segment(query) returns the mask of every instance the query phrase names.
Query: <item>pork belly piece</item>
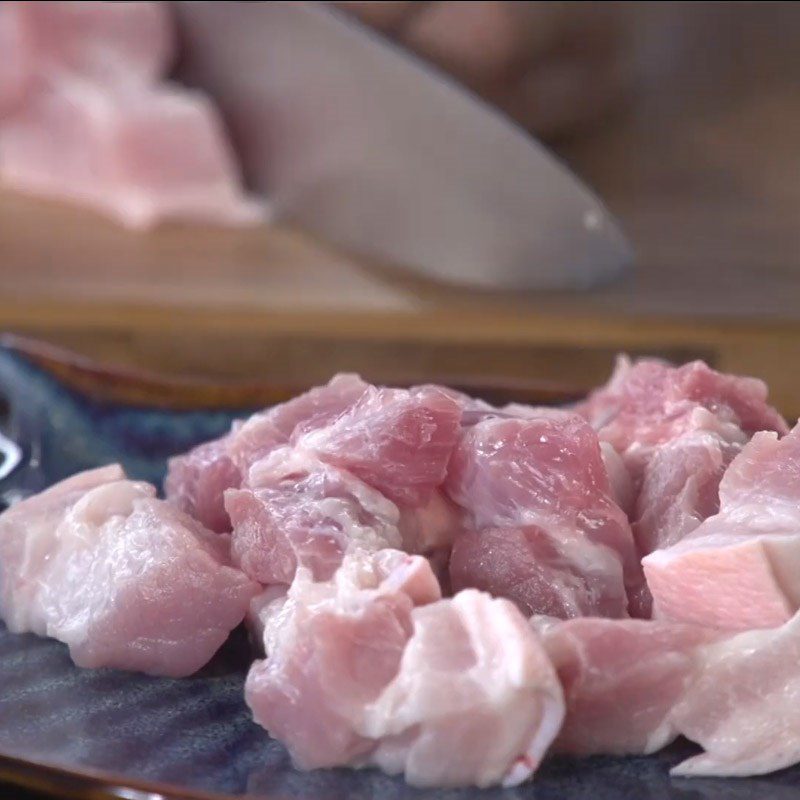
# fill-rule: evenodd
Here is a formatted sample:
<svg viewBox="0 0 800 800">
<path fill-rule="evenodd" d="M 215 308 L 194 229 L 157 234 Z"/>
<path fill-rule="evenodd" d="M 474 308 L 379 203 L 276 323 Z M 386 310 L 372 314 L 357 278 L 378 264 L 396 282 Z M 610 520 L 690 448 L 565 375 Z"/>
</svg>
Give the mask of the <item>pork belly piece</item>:
<svg viewBox="0 0 800 800">
<path fill-rule="evenodd" d="M 250 470 L 250 484 L 247 488 L 227 490 L 224 504 L 233 524 L 232 557 L 246 574 L 263 584 L 290 584 L 299 565 L 307 568 L 315 580 L 329 580 L 340 565 L 344 554 L 353 549 L 365 549 L 371 552 L 402 545 L 399 528 L 400 514 L 397 506 L 351 473 L 324 463 L 306 451 L 282 446 Z"/>
<path fill-rule="evenodd" d="M 451 600 L 439 600 L 439 589 L 427 560 L 395 551 L 349 555 L 331 582 L 313 583 L 305 569 L 300 569 L 285 601 L 270 604 L 264 637 L 267 659 L 254 664 L 246 682 L 246 697 L 256 720 L 286 745 L 300 768 L 376 765 L 416 786 L 513 785 L 531 776 L 558 729 L 563 715 L 563 702 L 557 678 L 535 634 L 512 604 L 475 591 L 464 591 Z"/>
<path fill-rule="evenodd" d="M 660 617 L 736 630 L 780 625 L 790 619 L 800 606 L 800 461 L 800 426 L 780 440 L 774 432 L 757 433 L 731 464 L 720 482 L 720 511 L 672 547 L 655 551 L 643 560 L 646 578 L 654 599 L 654 613 Z"/>
<path fill-rule="evenodd" d="M 743 776 L 769 773 L 800 762 L 800 616 L 796 615 L 789 622 L 776 629 L 747 631 L 701 648 L 699 653 L 702 663 L 699 675 L 673 710 L 673 724 L 683 735 L 701 745 L 705 752 L 681 763 L 672 770 L 674 775 Z"/>
<path fill-rule="evenodd" d="M 0 180 L 23 192 L 77 201 L 108 215 L 130 228 L 148 228 L 168 218 L 236 225 L 257 224 L 265 219 L 264 204 L 246 197 L 236 161 L 216 108 L 206 96 L 162 81 L 175 50 L 168 6 L 156 3 L 44 3 L 7 3 L 0 7 L 0 37 L 11 40 L 12 65 L 2 68 L 0 102 L 0 164 Z"/>
<path fill-rule="evenodd" d="M 0 516 L 0 550 L 2 554 L 2 616 L 13 632 L 28 630 L 65 641 L 76 664 L 85 667 L 113 667 L 175 677 L 191 674 L 207 662 L 243 617 L 258 587 L 229 563 L 227 537 L 211 533 L 190 517 L 155 497 L 155 488 L 148 484 L 126 480 L 118 465 L 77 475 L 36 496 L 17 504 Z"/>
<path fill-rule="evenodd" d="M 675 707 L 700 675 L 702 662 L 698 655 L 698 647 L 721 637 L 719 632 L 698 626 L 660 621 L 584 618 L 563 621 L 540 617 L 531 621 L 556 669 L 563 688 L 566 707 L 564 724 L 554 745 L 556 751 L 576 755 L 611 754 L 616 755 L 653 753 L 670 743 L 681 732 L 673 717 Z"/>
<path fill-rule="evenodd" d="M 208 527 L 218 531 L 231 531 L 231 524 L 224 506 L 224 492 L 230 488 L 239 488 L 252 465 L 266 456 L 277 447 L 287 444 L 297 427 L 299 433 L 330 422 L 352 405 L 368 387 L 357 375 L 339 374 L 324 386 L 317 387 L 286 402 L 252 415 L 249 419 L 234 423 L 231 432 L 217 439 L 200 445 L 185 453 L 170 459 L 164 485 L 166 497 Z"/>
<path fill-rule="evenodd" d="M 642 581 L 627 517 L 615 502 L 597 437 L 588 424 L 575 414 L 562 414 L 526 419 L 485 419 L 465 431 L 451 461 L 445 487 L 451 498 L 470 515 L 473 530 L 459 535 L 454 542 L 450 571 L 454 590 L 472 587 L 514 600 L 526 614 L 543 613 L 565 617 L 592 615 L 623 617 L 627 615 L 626 585 L 630 590 Z"/>
<path fill-rule="evenodd" d="M 782 434 L 788 431 L 785 420 L 767 401 L 767 386 L 758 379 L 718 373 L 700 360 L 676 367 L 655 359 L 640 359 L 634 362 L 624 355 L 618 357 L 616 367 L 608 383 L 591 393 L 587 400 L 574 409 L 583 415 L 598 432 L 601 440 L 611 443 L 625 460 L 638 488 L 642 469 L 656 447 L 700 426 L 704 427 L 703 417 L 699 418 L 692 413 L 703 408 L 715 415 L 721 424 L 727 424 L 739 429 L 749 436 L 760 430 L 772 430 Z"/>
</svg>

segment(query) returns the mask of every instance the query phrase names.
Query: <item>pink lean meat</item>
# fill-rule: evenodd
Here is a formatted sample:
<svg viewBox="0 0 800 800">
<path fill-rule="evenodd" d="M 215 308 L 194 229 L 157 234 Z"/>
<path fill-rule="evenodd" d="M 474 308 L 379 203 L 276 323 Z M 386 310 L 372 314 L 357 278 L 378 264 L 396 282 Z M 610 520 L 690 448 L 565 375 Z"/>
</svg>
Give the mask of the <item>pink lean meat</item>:
<svg viewBox="0 0 800 800">
<path fill-rule="evenodd" d="M 566 714 L 564 724 L 554 745 L 555 751 L 577 755 L 608 754 L 620 755 L 653 753 L 671 742 L 681 732 L 673 718 L 674 708 L 701 674 L 702 662 L 698 655 L 698 646 L 720 638 L 719 632 L 697 626 L 657 621 L 584 618 L 563 621 L 540 617 L 531 619 L 556 669 L 564 691 Z"/>
<path fill-rule="evenodd" d="M 164 486 L 167 499 L 195 517 L 208 527 L 218 531 L 231 531 L 231 524 L 224 506 L 224 492 L 230 488 L 238 488 L 247 477 L 250 467 L 279 446 L 288 444 L 296 428 L 298 434 L 329 423 L 343 413 L 364 394 L 368 386 L 357 375 L 339 374 L 327 384 L 313 389 L 290 400 L 253 415 L 245 421 L 235 423 L 230 433 L 218 439 L 202 444 L 186 453 L 169 460 Z"/>
<path fill-rule="evenodd" d="M 237 165 L 217 110 L 204 95 L 162 82 L 174 54 L 173 32 L 166 3 L 124 3 L 8 2 L 0 5 L 0 41 L 7 46 L 0 72 L 0 180 L 20 191 L 77 201 L 106 213 L 130 228 L 148 228 L 168 218 L 240 225 L 263 221 L 264 205 L 244 196 Z"/>
<path fill-rule="evenodd" d="M 376 764 L 389 773 L 403 773 L 407 781 L 418 786 L 517 784 L 531 775 L 560 726 L 564 706 L 558 681 L 534 633 L 511 604 L 471 590 L 449 600 L 438 600 L 438 585 L 425 559 L 385 550 L 377 555 L 348 556 L 333 581 L 313 584 L 301 569 L 284 602 L 269 606 L 264 637 L 267 660 L 255 663 L 247 679 L 246 696 L 256 719 L 287 746 L 300 767 Z"/>
<path fill-rule="evenodd" d="M 780 627 L 732 634 L 699 626 L 659 621 L 583 619 L 565 621 L 532 619 L 557 670 L 564 689 L 566 719 L 553 748 L 557 751 L 581 755 L 652 753 L 681 734 L 702 746 L 704 752 L 672 768 L 673 775 L 742 776 L 769 773 L 800 762 L 800 670 L 800 613 Z"/>
<path fill-rule="evenodd" d="M 451 498 L 469 514 L 472 530 L 459 535 L 454 542 L 450 571 L 454 590 L 473 586 L 513 600 L 527 613 L 544 613 L 561 617 L 588 615 L 623 617 L 627 615 L 626 585 L 631 590 L 641 581 L 629 523 L 614 499 L 597 437 L 578 415 L 561 413 L 523 419 L 485 419 L 465 431 L 451 461 L 445 487 Z"/>
<path fill-rule="evenodd" d="M 291 583 L 298 564 L 308 568 L 316 581 L 330 579 L 341 562 L 343 554 L 354 547 L 373 551 L 402 545 L 398 524 L 400 515 L 396 505 L 349 472 L 326 464 L 304 451 L 282 446 L 252 468 L 249 488 L 227 490 L 225 504 L 233 526 L 233 557 L 246 573 L 263 584 Z"/>
<path fill-rule="evenodd" d="M 698 655 L 702 662 L 699 675 L 672 712 L 673 725 L 685 736 L 701 745 L 705 752 L 683 762 L 671 771 L 677 775 L 745 776 L 769 773 L 800 762 L 800 614 L 777 629 L 747 631 L 701 648 Z"/>
<path fill-rule="evenodd" d="M 655 613 L 662 617 L 739 630 L 780 625 L 792 617 L 800 606 L 800 507 L 797 502 L 800 483 L 800 430 L 799 426 L 781 440 L 771 432 L 757 433 L 734 460 L 723 477 L 720 486 L 721 510 L 672 547 L 653 552 L 643 560 L 646 577 L 654 598 Z"/>
<path fill-rule="evenodd" d="M 461 407 L 443 392 L 429 389 L 409 390 L 368 388 L 356 402 L 328 425 L 292 433 L 292 445 L 278 448 L 250 467 L 243 487 L 225 493 L 225 505 L 233 525 L 233 555 L 246 573 L 263 584 L 290 583 L 298 564 L 308 567 L 316 579 L 329 579 L 344 554 L 354 548 L 372 551 L 394 546 L 428 553 L 449 545 L 460 525 L 460 514 L 438 491 L 459 431 Z"/>
<path fill-rule="evenodd" d="M 601 440 L 611 443 L 624 458 L 638 485 L 641 478 L 641 468 L 648 459 L 654 448 L 704 424 L 693 412 L 704 408 L 716 416 L 720 424 L 728 423 L 751 435 L 757 431 L 768 430 L 785 433 L 788 429 L 784 420 L 776 410 L 767 404 L 767 386 L 760 380 L 715 372 L 700 360 L 677 367 L 652 359 L 642 359 L 633 363 L 625 356 L 620 356 L 613 375 L 607 384 L 591 393 L 587 401 L 576 408 L 598 432 Z"/>
<path fill-rule="evenodd" d="M 696 428 L 660 445 L 654 452 L 644 468 L 641 488 L 635 502 L 633 532 L 639 552 L 643 557 L 653 551 L 676 543 L 719 510 L 719 483 L 725 471 L 746 441 L 746 436 L 737 428 L 718 424 L 717 418 L 707 412 L 701 413 L 707 419 Z"/>
<path fill-rule="evenodd" d="M 370 387 L 355 404 L 331 424 L 308 432 L 298 441 L 298 445 L 315 453 L 328 463 L 346 468 L 395 502 L 414 507 L 426 504 L 435 490 L 444 480 L 448 463 L 460 430 L 462 410 L 460 403 L 447 392 L 437 387 L 423 387 L 409 390 Z"/>
<path fill-rule="evenodd" d="M 188 675 L 203 666 L 242 620 L 257 586 L 229 564 L 227 538 L 212 534 L 193 519 L 155 497 L 155 489 L 148 484 L 126 480 L 119 466 L 111 466 L 74 476 L 39 495 L 19 503 L 0 515 L 1 613 L 12 632 L 29 630 L 65 641 L 76 664 L 86 667 L 107 666 L 169 676 Z"/>
<path fill-rule="evenodd" d="M 719 508 L 718 483 L 725 469 L 752 433 L 765 428 L 783 433 L 788 429 L 780 414 L 767 403 L 767 387 L 759 380 L 718 373 L 699 360 L 677 368 L 653 359 L 642 359 L 634 363 L 622 355 L 610 380 L 575 409 L 589 420 L 603 442 L 617 450 L 631 478 L 630 502 L 625 507 L 630 513 L 639 556 L 678 541 Z M 650 617 L 652 599 L 646 586 L 640 586 L 631 596 L 631 614 Z"/>
</svg>

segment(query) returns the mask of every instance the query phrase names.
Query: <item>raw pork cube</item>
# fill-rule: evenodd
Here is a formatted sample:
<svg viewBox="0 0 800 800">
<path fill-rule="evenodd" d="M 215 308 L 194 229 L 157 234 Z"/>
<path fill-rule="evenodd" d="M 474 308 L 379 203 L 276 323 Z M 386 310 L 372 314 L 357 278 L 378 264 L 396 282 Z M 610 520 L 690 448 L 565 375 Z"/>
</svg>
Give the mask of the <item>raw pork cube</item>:
<svg viewBox="0 0 800 800">
<path fill-rule="evenodd" d="M 245 697 L 256 721 L 287 746 L 296 765 L 304 769 L 344 765 L 364 757 L 374 746 L 361 729 L 365 705 L 375 700 L 396 673 L 406 644 L 412 632 L 411 612 L 416 605 L 437 600 L 441 592 L 425 558 L 388 550 L 376 555 L 356 554 L 349 556 L 330 581 L 316 583 L 304 568 L 300 568 L 284 602 L 273 603 L 264 622 L 264 647 L 268 659 L 254 662 L 246 680 Z"/>
<path fill-rule="evenodd" d="M 368 386 L 357 375 L 339 374 L 326 385 L 315 388 L 295 398 L 253 415 L 243 422 L 235 423 L 229 434 L 201 445 L 182 455 L 170 459 L 165 484 L 166 498 L 214 530 L 231 531 L 231 524 L 224 506 L 224 493 L 226 489 L 239 487 L 246 480 L 250 467 L 277 447 L 287 444 L 297 428 L 299 434 L 329 423 L 350 407 L 364 392 Z"/>
<path fill-rule="evenodd" d="M 42 73 L 71 75 L 114 86 L 136 83 L 142 85 L 152 84 L 167 72 L 174 57 L 175 45 L 173 27 L 168 8 L 163 3 L 143 2 L 5 2 L 0 9 L 0 27 L 5 23 L 16 30 L 18 38 L 24 45 L 24 59 Z"/>
<path fill-rule="evenodd" d="M 246 574 L 263 584 L 290 584 L 298 565 L 306 567 L 315 580 L 328 580 L 340 565 L 343 555 L 353 549 L 365 549 L 372 552 L 402 545 L 399 529 L 400 514 L 396 505 L 348 471 L 325 464 L 305 451 L 283 446 L 250 470 L 250 487 L 225 492 L 225 506 L 233 525 L 232 556 Z"/>
<path fill-rule="evenodd" d="M 227 489 L 238 488 L 241 482 L 241 474 L 228 453 L 232 433 L 223 437 L 202 444 L 183 455 L 170 459 L 167 474 L 164 481 L 164 492 L 169 501 L 193 517 L 210 530 L 221 533 L 231 531 L 231 523 L 227 512 L 224 507 L 224 494 Z"/>
<path fill-rule="evenodd" d="M 391 774 L 403 774 L 407 782 L 416 786 L 516 786 L 532 776 L 561 726 L 565 709 L 560 685 L 543 647 L 512 603 L 475 590 L 465 590 L 450 598 L 412 610 L 413 633 L 406 646 L 397 674 L 365 712 L 364 730 L 379 743 L 366 760 Z"/>
<path fill-rule="evenodd" d="M 699 409 L 705 409 L 715 415 L 721 424 L 732 425 L 749 435 L 762 430 L 772 430 L 784 434 L 788 429 L 782 416 L 767 403 L 767 387 L 763 382 L 754 378 L 723 374 L 712 370 L 703 361 L 695 361 L 676 368 L 657 359 L 640 359 L 633 364 L 627 356 L 620 356 L 613 374 L 607 384 L 591 393 L 587 401 L 576 408 L 598 432 L 601 440 L 611 443 L 626 461 L 638 488 L 642 469 L 655 447 L 697 427 L 697 418 L 692 413 Z"/>
<path fill-rule="evenodd" d="M 512 604 L 474 591 L 463 592 L 450 600 L 439 600 L 439 588 L 426 560 L 392 550 L 373 554 L 348 555 L 332 581 L 314 584 L 305 570 L 300 569 L 285 601 L 270 604 L 264 636 L 267 659 L 253 665 L 246 683 L 246 697 L 257 721 L 285 744 L 300 768 L 377 765 L 389 773 L 403 773 L 407 781 L 416 786 L 513 785 L 529 777 L 557 732 L 563 715 L 563 702 L 557 678 L 535 634 Z"/>
<path fill-rule="evenodd" d="M 757 433 L 731 464 L 720 482 L 720 511 L 672 547 L 655 551 L 643 560 L 646 578 L 654 599 L 654 613 L 660 617 L 737 630 L 780 625 L 790 619 L 800 606 L 800 425 L 780 441 L 774 432 Z"/>
<path fill-rule="evenodd" d="M 726 469 L 745 443 L 746 437 L 740 432 L 734 432 L 733 439 L 727 438 L 731 431 L 716 430 L 713 425 L 705 429 L 697 428 L 661 445 L 653 454 L 644 469 L 642 486 L 635 503 L 633 531 L 639 553 L 643 557 L 655 550 L 676 544 L 705 520 L 719 511 L 719 484 Z"/>
<path fill-rule="evenodd" d="M 72 507 L 89 492 L 98 487 L 124 480 L 125 474 L 120 465 L 111 465 L 77 474 L 11 507 L 0 515 L 0 614 L 11 632 L 32 631 L 40 635 L 46 634 L 46 618 L 39 602 L 40 576 L 46 568 L 57 546 L 56 531 Z"/>
<path fill-rule="evenodd" d="M 447 392 L 435 387 L 425 387 L 409 390 L 371 387 L 349 410 L 330 425 L 309 432 L 298 440 L 298 445 L 314 452 L 324 461 L 347 469 L 397 503 L 416 506 L 425 504 L 444 480 L 448 462 L 459 435 L 462 411 L 460 403 Z"/>
<path fill-rule="evenodd" d="M 251 466 L 263 458 L 279 445 L 294 443 L 304 434 L 333 423 L 353 407 L 371 387 L 356 374 L 339 373 L 326 384 L 312 389 L 286 402 L 252 416 L 237 431 L 231 446 L 231 457 L 245 476 Z"/>
<path fill-rule="evenodd" d="M 288 435 L 293 444 L 275 449 L 265 458 L 250 465 L 243 488 L 226 492 L 225 505 L 233 526 L 233 555 L 247 574 L 265 584 L 291 582 L 298 564 L 309 568 L 316 579 L 328 579 L 346 553 L 358 548 L 372 552 L 392 546 L 427 553 L 447 548 L 461 525 L 461 512 L 439 491 L 460 427 L 460 406 L 445 393 L 431 389 L 419 390 L 379 389 L 370 386 L 352 406 L 322 427 L 316 426 L 330 415 L 326 414 L 303 422 Z M 240 438 L 247 423 L 235 434 Z M 258 423 L 265 430 L 265 420 Z"/>
<path fill-rule="evenodd" d="M 2 615 L 12 631 L 29 630 L 65 641 L 76 664 L 85 667 L 113 667 L 169 676 L 189 675 L 205 664 L 243 618 L 257 586 L 229 564 L 227 537 L 213 534 L 183 512 L 156 498 L 154 486 L 126 480 L 120 468 L 114 466 L 77 475 L 39 495 L 19 503 L 0 516 L 0 550 L 2 557 Z"/>
<path fill-rule="evenodd" d="M 549 618 L 533 618 L 533 622 L 556 669 L 564 691 L 566 714 L 564 724 L 554 746 L 554 750 L 575 755 L 612 754 L 616 755 L 653 753 L 670 743 L 680 732 L 673 719 L 673 709 L 700 674 L 699 646 L 720 638 L 719 632 L 697 626 L 658 621 L 587 618 L 562 621 Z"/>
<path fill-rule="evenodd" d="M 487 419 L 466 430 L 452 458 L 445 487 L 451 498 L 470 515 L 474 532 L 458 535 L 454 543 L 450 571 L 454 590 L 473 586 L 514 600 L 526 614 L 545 613 L 561 616 L 596 615 L 618 617 L 627 616 L 626 586 L 631 589 L 641 582 L 631 531 L 626 516 L 614 500 L 596 434 L 579 416 L 564 413 L 527 419 Z"/>
<path fill-rule="evenodd" d="M 777 629 L 748 631 L 700 648 L 701 667 L 699 675 L 672 712 L 673 723 L 680 733 L 702 746 L 704 752 L 685 761 L 671 770 L 674 775 L 743 776 L 770 773 L 800 762 L 800 671 L 800 616 L 796 616 Z"/>
</svg>

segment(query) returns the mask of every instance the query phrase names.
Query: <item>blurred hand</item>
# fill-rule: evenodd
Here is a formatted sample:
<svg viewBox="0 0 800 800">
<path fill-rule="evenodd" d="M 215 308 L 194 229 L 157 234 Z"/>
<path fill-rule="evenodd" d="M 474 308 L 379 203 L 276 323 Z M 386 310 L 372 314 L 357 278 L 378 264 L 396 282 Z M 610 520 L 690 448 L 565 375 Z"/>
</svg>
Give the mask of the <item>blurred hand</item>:
<svg viewBox="0 0 800 800">
<path fill-rule="evenodd" d="M 422 57 L 441 67 L 540 137 L 553 139 L 595 121 L 627 94 L 633 82 L 630 39 L 625 28 L 624 10 L 620 4 L 605 2 L 453 2 L 338 2 L 334 4 Z"/>
</svg>

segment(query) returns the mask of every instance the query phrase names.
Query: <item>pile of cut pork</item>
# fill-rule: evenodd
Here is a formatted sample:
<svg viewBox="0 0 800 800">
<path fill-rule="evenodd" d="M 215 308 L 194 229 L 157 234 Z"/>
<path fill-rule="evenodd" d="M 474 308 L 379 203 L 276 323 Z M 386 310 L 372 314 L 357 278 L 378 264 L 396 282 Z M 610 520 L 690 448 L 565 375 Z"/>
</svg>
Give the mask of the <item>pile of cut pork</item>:
<svg viewBox="0 0 800 800">
<path fill-rule="evenodd" d="M 10 631 L 52 636 L 67 644 L 75 664 L 183 677 L 201 668 L 244 619 L 256 646 L 244 693 L 255 720 L 286 745 L 298 768 L 377 767 L 419 786 L 514 785 L 530 778 L 547 754 L 652 754 L 681 734 L 699 745 L 698 754 L 674 768 L 675 774 L 731 776 L 767 773 L 800 762 L 800 427 L 790 431 L 759 380 L 720 374 L 698 361 L 677 368 L 655 360 L 621 359 L 610 381 L 573 409 L 491 406 L 444 387 L 384 388 L 348 374 L 234 425 L 228 434 L 171 460 L 162 501 L 153 486 L 130 479 L 114 464 L 78 475 L 13 506 L 0 517 L 0 611 Z"/>
</svg>

